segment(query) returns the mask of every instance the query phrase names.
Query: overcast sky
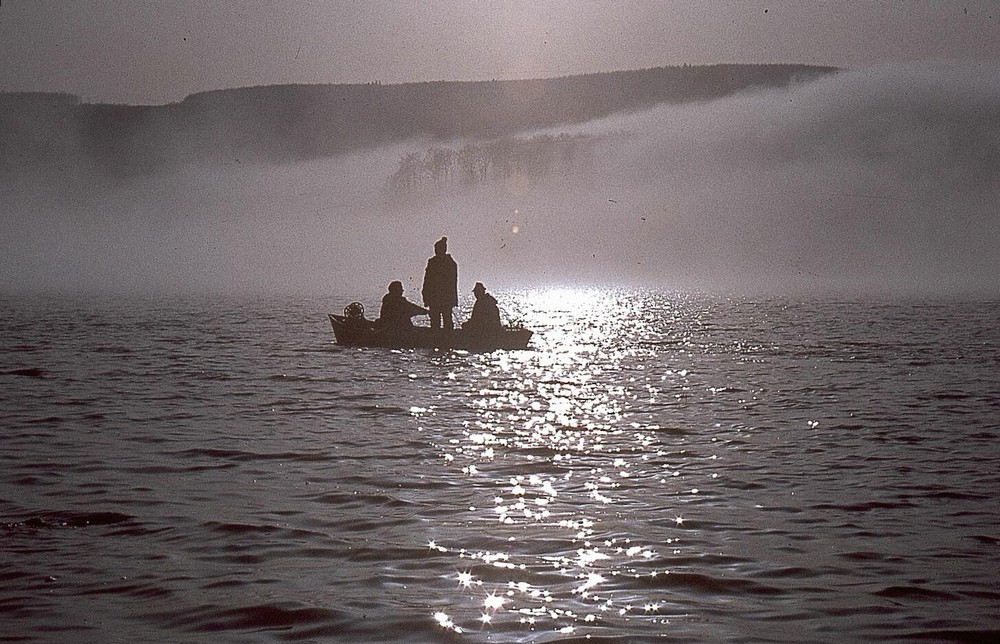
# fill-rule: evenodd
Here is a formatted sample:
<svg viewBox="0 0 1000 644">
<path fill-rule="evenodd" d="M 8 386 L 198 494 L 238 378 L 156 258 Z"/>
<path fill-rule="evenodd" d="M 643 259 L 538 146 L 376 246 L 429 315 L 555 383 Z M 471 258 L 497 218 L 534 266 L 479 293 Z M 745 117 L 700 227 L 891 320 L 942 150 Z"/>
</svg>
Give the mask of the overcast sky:
<svg viewBox="0 0 1000 644">
<path fill-rule="evenodd" d="M 995 0 L 704 1 L 689 0 L 592 2 L 587 0 L 479 2 L 457 0 L 385 1 L 268 1 L 0 0 L 0 91 L 27 90 L 71 92 L 91 101 L 153 104 L 180 100 L 190 93 L 217 88 L 280 83 L 339 83 L 542 77 L 679 64 L 792 62 L 856 68 L 889 62 L 931 59 L 971 59 L 1000 64 L 1000 7 Z"/>
</svg>

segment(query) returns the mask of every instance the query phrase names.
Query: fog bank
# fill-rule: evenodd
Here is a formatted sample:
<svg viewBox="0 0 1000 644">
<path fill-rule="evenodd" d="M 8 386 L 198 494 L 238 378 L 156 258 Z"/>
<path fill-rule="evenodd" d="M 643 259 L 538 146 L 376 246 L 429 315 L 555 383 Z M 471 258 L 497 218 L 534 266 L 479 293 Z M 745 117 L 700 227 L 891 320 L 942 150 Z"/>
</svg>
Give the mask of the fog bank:
<svg viewBox="0 0 1000 644">
<path fill-rule="evenodd" d="M 476 280 L 495 286 L 616 283 L 735 292 L 837 295 L 1000 295 L 1000 254 L 995 243 L 1000 187 L 1000 79 L 993 69 L 955 63 L 888 67 L 840 73 L 807 84 L 655 109 L 526 135 L 518 139 L 581 141 L 571 162 L 483 172 L 482 180 L 437 180 L 400 195 L 386 189 L 405 156 L 425 154 L 430 148 L 484 149 L 489 142 L 461 140 L 410 143 L 286 165 L 193 165 L 118 182 L 68 171 L 54 176 L 20 176 L 0 186 L 0 249 L 4 257 L 0 290 L 264 292 L 379 294 L 390 279 L 402 279 L 413 297 L 435 239 L 446 234 L 460 267 L 460 288 L 468 292 Z"/>
</svg>

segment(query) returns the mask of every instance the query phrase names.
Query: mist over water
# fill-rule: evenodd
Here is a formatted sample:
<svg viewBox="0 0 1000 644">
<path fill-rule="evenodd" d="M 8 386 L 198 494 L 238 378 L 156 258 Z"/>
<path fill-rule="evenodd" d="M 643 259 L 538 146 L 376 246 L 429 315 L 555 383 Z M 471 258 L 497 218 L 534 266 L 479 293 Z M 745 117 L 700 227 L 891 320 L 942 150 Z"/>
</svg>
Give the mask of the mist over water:
<svg viewBox="0 0 1000 644">
<path fill-rule="evenodd" d="M 21 177 L 0 186 L 0 249 L 5 257 L 0 290 L 226 291 L 371 293 L 400 278 L 412 295 L 434 240 L 445 234 L 460 265 L 460 289 L 467 292 L 476 280 L 499 286 L 569 283 L 619 283 L 757 293 L 989 296 L 1000 293 L 1000 254 L 994 242 L 1000 184 L 1000 77 L 984 67 L 954 63 L 848 71 L 787 89 L 748 93 L 709 102 L 659 106 L 646 111 L 536 134 L 578 134 L 591 143 L 585 162 L 549 174 L 465 185 L 458 182 L 402 197 L 387 195 L 384 185 L 405 154 L 443 145 L 458 149 L 468 141 L 421 141 L 288 165 L 201 164 L 116 182 L 72 168 L 50 177 Z"/>
</svg>

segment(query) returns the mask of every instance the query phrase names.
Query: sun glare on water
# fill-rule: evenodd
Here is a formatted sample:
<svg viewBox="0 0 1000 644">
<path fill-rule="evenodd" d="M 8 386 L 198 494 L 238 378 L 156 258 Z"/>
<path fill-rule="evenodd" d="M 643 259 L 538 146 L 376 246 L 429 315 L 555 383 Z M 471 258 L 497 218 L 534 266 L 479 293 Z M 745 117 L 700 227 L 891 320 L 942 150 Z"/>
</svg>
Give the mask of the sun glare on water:
<svg viewBox="0 0 1000 644">
<path fill-rule="evenodd" d="M 493 527 L 470 534 L 468 543 L 450 543 L 442 549 L 457 556 L 451 576 L 470 603 L 462 615 L 436 618 L 443 628 L 549 631 L 556 633 L 574 632 L 611 619 L 664 619 L 665 598 L 655 594 L 632 603 L 635 591 L 622 583 L 623 578 L 652 580 L 663 573 L 661 543 L 643 543 L 643 535 L 628 535 L 628 523 L 621 523 L 624 490 L 633 479 L 654 479 L 671 488 L 677 480 L 661 475 L 655 426 L 629 419 L 629 406 L 639 388 L 648 402 L 661 393 L 653 385 L 632 383 L 623 374 L 640 369 L 645 350 L 633 338 L 642 325 L 643 294 L 620 290 L 562 287 L 526 291 L 509 296 L 503 303 L 515 310 L 526 326 L 536 331 L 533 350 L 480 356 L 451 382 L 469 382 L 468 402 L 477 418 L 442 444 L 442 464 L 452 470 L 459 486 L 473 485 L 483 498 L 469 507 L 477 523 L 486 522 Z M 669 521 L 669 531 L 677 530 L 681 524 Z"/>
<path fill-rule="evenodd" d="M 533 302 L 540 312 L 549 312 L 571 310 L 582 311 L 596 308 L 601 299 L 607 296 L 599 290 L 567 287 L 531 290 L 526 297 Z"/>
</svg>

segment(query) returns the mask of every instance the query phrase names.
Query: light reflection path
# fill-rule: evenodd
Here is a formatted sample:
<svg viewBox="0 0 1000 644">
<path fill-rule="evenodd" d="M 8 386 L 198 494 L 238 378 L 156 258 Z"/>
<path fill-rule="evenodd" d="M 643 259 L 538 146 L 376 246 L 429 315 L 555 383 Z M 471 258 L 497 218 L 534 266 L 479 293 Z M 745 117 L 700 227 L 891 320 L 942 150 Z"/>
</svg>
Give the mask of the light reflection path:
<svg viewBox="0 0 1000 644">
<path fill-rule="evenodd" d="M 683 549 L 681 509 L 658 516 L 631 516 L 638 506 L 622 489 L 657 490 L 666 498 L 681 492 L 677 457 L 664 442 L 657 425 L 632 420 L 631 407 L 656 399 L 669 373 L 645 373 L 650 347 L 642 347 L 637 340 L 650 331 L 637 325 L 639 300 L 629 294 L 564 290 L 526 293 L 519 301 L 521 318 L 537 332 L 534 351 L 471 355 L 447 376 L 452 386 L 467 387 L 467 403 L 476 413 L 447 444 L 440 445 L 443 465 L 475 487 L 481 498 L 470 510 L 470 525 L 483 527 L 469 537 L 478 547 L 431 541 L 429 547 L 455 555 L 455 588 L 464 598 L 454 602 L 454 614 L 439 612 L 434 617 L 444 628 L 465 633 L 500 629 L 582 634 L 626 626 L 633 632 L 640 621 L 652 632 L 662 631 L 670 618 L 687 613 L 657 578 L 669 574 L 670 558 Z M 658 527 L 655 535 L 644 534 L 652 524 Z"/>
</svg>

